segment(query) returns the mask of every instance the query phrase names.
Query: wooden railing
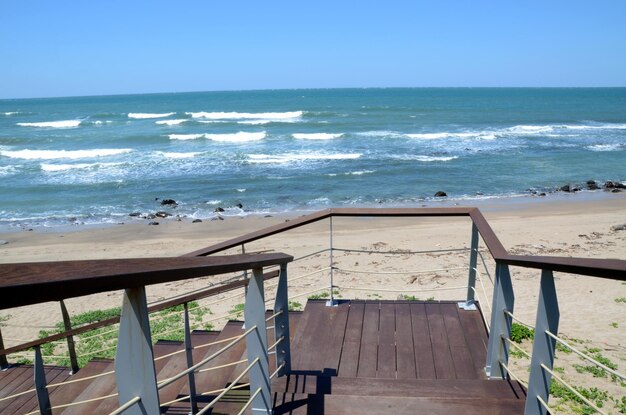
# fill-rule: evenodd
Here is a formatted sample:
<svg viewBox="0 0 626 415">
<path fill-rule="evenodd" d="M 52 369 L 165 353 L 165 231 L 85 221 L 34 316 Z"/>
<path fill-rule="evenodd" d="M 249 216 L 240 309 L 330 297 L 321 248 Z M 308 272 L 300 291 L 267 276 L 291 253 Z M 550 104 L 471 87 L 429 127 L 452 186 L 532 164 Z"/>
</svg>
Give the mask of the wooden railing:
<svg viewBox="0 0 626 415">
<path fill-rule="evenodd" d="M 293 258 L 283 254 L 264 254 L 217 257 L 209 256 L 239 246 L 244 253 L 246 244 L 320 221 L 330 220 L 330 293 L 333 293 L 332 218 L 347 217 L 465 217 L 471 219 L 472 229 L 467 296 L 461 306 L 471 308 L 475 302 L 476 263 L 480 236 L 496 264 L 491 311 L 490 335 L 485 370 L 487 375 L 493 378 L 509 377 L 508 361 L 514 299 L 509 267 L 513 266 L 541 270 L 540 292 L 536 324 L 537 332 L 534 342 L 525 414 L 543 414 L 548 397 L 555 342 L 548 333 L 557 333 L 559 316 L 553 272 L 562 272 L 616 280 L 626 281 L 626 261 L 618 259 L 600 259 L 512 255 L 508 253 L 485 218 L 477 208 L 453 208 L 423 209 L 328 209 L 241 236 L 195 251 L 178 258 L 141 260 L 77 261 L 58 263 L 16 264 L 0 265 L 0 294 L 3 299 L 2 308 L 6 308 L 118 289 L 124 289 L 197 276 L 255 269 L 255 279 L 264 280 L 258 270 L 269 265 L 283 266 Z M 48 341 L 56 340 L 119 321 L 114 318 L 63 332 L 47 338 L 0 350 L 0 356 L 40 345 Z M 148 311 L 158 310 L 240 287 L 250 282 L 249 279 L 206 290 L 150 307 Z M 275 278 L 279 273 L 269 273 L 264 278 Z M 281 297 L 283 307 L 287 307 L 287 297 Z"/>
</svg>

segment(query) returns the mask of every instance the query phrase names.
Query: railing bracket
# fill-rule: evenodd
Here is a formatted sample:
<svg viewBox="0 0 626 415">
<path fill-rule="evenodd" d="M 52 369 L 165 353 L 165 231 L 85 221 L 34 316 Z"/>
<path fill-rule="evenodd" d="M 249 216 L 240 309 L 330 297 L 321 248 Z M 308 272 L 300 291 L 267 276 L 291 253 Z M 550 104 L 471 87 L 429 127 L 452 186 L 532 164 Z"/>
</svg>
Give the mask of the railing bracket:
<svg viewBox="0 0 626 415">
<path fill-rule="evenodd" d="M 469 311 L 473 311 L 477 310 L 476 304 L 472 301 L 473 302 L 459 302 L 457 303 L 459 308 L 465 310 Z"/>
</svg>

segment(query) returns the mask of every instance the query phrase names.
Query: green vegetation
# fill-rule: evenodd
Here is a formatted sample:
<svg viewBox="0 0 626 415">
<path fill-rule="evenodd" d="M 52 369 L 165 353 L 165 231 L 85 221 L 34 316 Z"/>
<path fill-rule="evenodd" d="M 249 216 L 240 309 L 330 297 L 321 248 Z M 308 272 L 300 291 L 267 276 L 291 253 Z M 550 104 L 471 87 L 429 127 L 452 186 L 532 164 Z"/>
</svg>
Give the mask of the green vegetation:
<svg viewBox="0 0 626 415">
<path fill-rule="evenodd" d="M 585 415 L 590 415 L 595 413 L 594 409 L 587 405 L 575 394 L 556 380 L 552 380 L 550 387 L 550 393 L 553 397 L 561 399 L 560 404 L 567 400 L 573 411 L 578 414 Z M 603 408 L 605 402 L 609 399 L 608 392 L 594 387 L 590 388 L 578 387 L 573 387 L 577 392 L 600 408 Z"/>
<path fill-rule="evenodd" d="M 309 299 L 314 300 L 322 299 L 325 299 L 330 297 L 330 293 L 327 291 L 320 292 L 322 293 L 311 295 L 307 298 Z"/>
<path fill-rule="evenodd" d="M 617 322 L 613 322 L 609 324 L 612 326 L 610 327 L 617 328 L 619 327 Z"/>
<path fill-rule="evenodd" d="M 621 298 L 616 298 L 614 301 L 618 303 L 626 303 L 626 298 L 624 297 L 619 297 Z"/>
<path fill-rule="evenodd" d="M 235 314 L 235 317 L 238 318 L 242 316 L 244 311 L 245 305 L 242 303 L 240 303 L 235 305 L 229 310 L 229 314 Z"/>
<path fill-rule="evenodd" d="M 512 323 L 510 339 L 516 343 L 520 343 L 526 339 L 534 339 L 534 330 L 518 323 Z"/>
<path fill-rule="evenodd" d="M 408 295 L 404 294 L 400 296 L 402 300 L 411 301 L 421 301 L 419 298 L 413 295 Z"/>
<path fill-rule="evenodd" d="M 113 358 L 115 354 L 118 332 L 118 326 L 107 326 L 75 336 L 75 345 L 79 366 L 83 366 L 90 360 L 96 357 L 103 358 Z M 179 305 L 154 313 L 150 317 L 152 338 L 153 342 L 160 340 L 169 340 L 182 341 L 184 337 L 184 322 L 183 305 Z M 73 328 L 119 316 L 122 311 L 119 307 L 109 309 L 90 311 L 71 316 L 70 321 Z M 203 324 L 203 316 L 211 312 L 203 308 L 198 308 L 198 303 L 194 301 L 189 303 L 190 325 L 192 329 L 201 329 L 210 330 L 214 327 L 209 323 Z M 50 343 L 40 346 L 43 356 L 53 356 L 59 345 L 64 345 L 63 341 L 56 343 Z M 41 330 L 38 338 L 44 338 L 64 331 L 64 322 L 58 322 L 53 330 Z M 54 364 L 65 365 L 70 365 L 68 354 L 64 352 L 54 359 Z M 21 364 L 27 361 L 20 361 Z"/>
<path fill-rule="evenodd" d="M 590 364 L 588 365 L 574 365 L 575 369 L 580 373 L 591 373 L 593 377 L 602 378 L 606 378 L 608 374 L 607 370 L 594 364 Z M 585 351 L 588 355 L 610 369 L 615 370 L 618 368 L 617 364 L 601 354 L 600 349 L 596 348 L 586 348 Z M 617 376 L 611 374 L 611 378 L 614 382 L 618 380 Z"/>
<path fill-rule="evenodd" d="M 288 310 L 291 311 L 301 311 L 302 309 L 302 304 L 299 302 L 290 300 L 288 303 Z"/>
</svg>

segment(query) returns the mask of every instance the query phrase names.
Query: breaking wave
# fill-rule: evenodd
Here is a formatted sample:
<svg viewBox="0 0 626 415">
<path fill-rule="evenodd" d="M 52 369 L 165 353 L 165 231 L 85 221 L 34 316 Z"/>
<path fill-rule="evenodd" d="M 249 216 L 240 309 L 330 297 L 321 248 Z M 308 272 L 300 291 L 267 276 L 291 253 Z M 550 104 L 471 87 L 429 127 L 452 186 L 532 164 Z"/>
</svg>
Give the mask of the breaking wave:
<svg viewBox="0 0 626 415">
<path fill-rule="evenodd" d="M 30 127 L 45 128 L 75 128 L 81 125 L 82 120 L 65 120 L 61 121 L 38 122 L 26 123 L 17 123 L 18 126 Z"/>
<path fill-rule="evenodd" d="M 176 114 L 173 112 L 169 112 L 171 113 L 130 113 L 128 114 L 128 118 L 135 119 L 143 119 L 158 118 L 162 118 L 170 116 Z"/>
<path fill-rule="evenodd" d="M 35 150 L 26 149 L 22 150 L 13 151 L 5 150 L 0 150 L 0 155 L 5 157 L 30 160 L 43 159 L 75 159 L 101 157 L 123 154 L 131 152 L 131 149 L 102 149 L 80 150 Z"/>
<path fill-rule="evenodd" d="M 292 137 L 296 139 L 321 140 L 327 140 L 339 138 L 344 134 L 340 133 L 292 133 Z"/>
<path fill-rule="evenodd" d="M 191 116 L 193 118 L 201 118 L 217 120 L 239 120 L 243 119 L 260 120 L 270 120 L 281 121 L 300 118 L 304 112 L 302 111 L 293 111 L 289 112 L 278 112 L 256 113 L 226 112 L 187 112 L 186 114 Z"/>
</svg>

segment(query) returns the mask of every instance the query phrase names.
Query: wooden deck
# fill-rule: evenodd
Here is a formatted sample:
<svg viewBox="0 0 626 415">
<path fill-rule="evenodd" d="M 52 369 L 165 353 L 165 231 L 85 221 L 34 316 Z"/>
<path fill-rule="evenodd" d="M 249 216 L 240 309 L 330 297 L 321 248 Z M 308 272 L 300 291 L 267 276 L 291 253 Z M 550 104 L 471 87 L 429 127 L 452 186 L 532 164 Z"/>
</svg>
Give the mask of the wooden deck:
<svg viewBox="0 0 626 415">
<path fill-rule="evenodd" d="M 487 334 L 479 312 L 459 309 L 456 302 L 345 301 L 334 307 L 326 307 L 324 300 L 309 300 L 303 313 L 290 313 L 292 344 L 292 373 L 272 381 L 275 414 L 349 414 L 364 413 L 401 415 L 406 414 L 522 414 L 526 392 L 516 383 L 503 380 L 487 380 L 483 371 L 486 352 Z M 50 390 L 52 406 L 110 394 L 115 392 L 114 376 L 107 376 Z M 0 398 L 33 387 L 31 366 L 17 366 L 0 373 Z M 215 371 L 201 373 L 196 376 L 198 393 L 223 388 L 242 371 L 245 363 Z M 105 400 L 54 410 L 53 414 L 108 414 L 117 407 L 117 399 L 113 397 Z M 34 393 L 9 401 L 0 402 L 0 414 L 25 414 L 37 409 Z M 221 332 L 199 332 L 192 335 L 194 344 L 199 344 L 229 338 L 242 332 L 240 322 L 229 322 Z M 184 355 L 176 355 L 156 363 L 157 379 L 162 380 L 185 368 Z M 237 413 L 249 395 L 249 390 L 228 394 L 228 399 L 215 406 L 213 413 Z M 188 389 L 184 378 L 159 392 L 161 403 L 185 396 Z M 111 370 L 112 361 L 94 360 L 69 379 L 76 379 Z M 241 343 L 216 359 L 212 366 L 239 360 L 245 357 L 245 346 Z M 181 342 L 159 342 L 155 347 L 155 356 L 161 356 L 182 348 Z M 189 413 L 188 402 L 178 402 L 162 408 L 162 413 L 171 414 Z M 220 344 L 194 351 L 194 361 L 198 361 L 224 346 Z M 67 371 L 49 367 L 49 383 L 68 378 Z M 201 408 L 217 393 L 199 399 Z M 271 358 L 270 368 L 276 367 Z"/>
</svg>

